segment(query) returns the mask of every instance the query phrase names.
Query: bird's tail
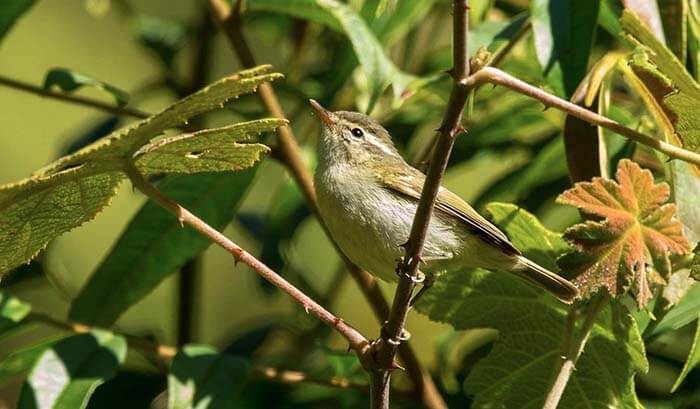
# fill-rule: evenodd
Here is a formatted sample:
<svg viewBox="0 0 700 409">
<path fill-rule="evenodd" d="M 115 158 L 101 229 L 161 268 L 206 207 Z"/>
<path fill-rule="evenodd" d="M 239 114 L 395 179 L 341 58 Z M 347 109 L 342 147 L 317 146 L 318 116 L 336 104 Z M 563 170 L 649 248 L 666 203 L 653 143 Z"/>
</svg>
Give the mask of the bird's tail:
<svg viewBox="0 0 700 409">
<path fill-rule="evenodd" d="M 563 302 L 570 304 L 578 295 L 578 289 L 569 281 L 550 271 L 530 260 L 522 256 L 518 256 L 518 263 L 512 272 L 530 282 L 550 292 Z"/>
</svg>

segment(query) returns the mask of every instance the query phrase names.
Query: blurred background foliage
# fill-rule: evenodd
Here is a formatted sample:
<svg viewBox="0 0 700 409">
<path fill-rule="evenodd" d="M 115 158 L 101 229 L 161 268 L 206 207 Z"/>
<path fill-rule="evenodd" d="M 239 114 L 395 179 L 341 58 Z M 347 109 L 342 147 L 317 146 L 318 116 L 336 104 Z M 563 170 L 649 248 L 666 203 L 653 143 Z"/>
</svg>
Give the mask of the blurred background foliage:
<svg viewBox="0 0 700 409">
<path fill-rule="evenodd" d="M 150 113 L 210 82 L 242 68 L 201 1 L 66 0 L 61 2 L 37 1 L 0 43 L 0 75 L 40 86 L 49 71 L 64 68 L 100 80 L 129 95 L 128 105 Z M 571 185 L 562 136 L 565 116 L 556 110 L 543 110 L 542 104 L 499 87 L 484 86 L 478 91 L 466 134 L 458 138 L 443 184 L 481 210 L 491 201 L 511 202 L 532 212 L 549 228 L 558 232 L 579 220 L 577 210 L 553 203 L 557 195 Z M 364 378 L 353 355 L 346 354 L 344 340 L 309 317 L 289 299 L 242 264 L 235 266 L 227 253 L 212 245 L 198 258 L 193 285 L 192 324 L 189 340 L 248 357 L 262 365 L 303 370 L 321 376 L 343 376 L 363 383 Z M 360 68 L 351 43 L 334 23 L 299 1 L 249 1 L 242 21 L 258 62 L 271 64 L 287 78 L 274 85 L 311 168 L 319 129 L 306 103 L 310 97 L 333 109 L 364 110 L 376 95 Z M 299 190 L 280 164 L 268 158 L 262 161 L 232 223 L 223 232 L 365 334 L 377 334 L 375 318 L 306 205 Z M 371 114 L 386 126 L 407 158 L 418 163 L 441 120 L 451 82 L 443 72 L 451 67 L 451 11 L 449 0 L 381 1 L 386 10 L 377 13 L 377 0 L 348 0 L 347 5 L 366 20 L 396 70 L 389 78 L 394 81 L 409 75 L 426 80 L 379 96 Z M 16 181 L 57 158 L 130 122 L 130 118 L 114 116 L 0 86 L 0 183 Z M 124 182 L 110 207 L 95 220 L 51 242 L 39 258 L 2 282 L 2 288 L 54 317 L 66 318 L 71 303 L 145 201 Z M 408 324 L 416 350 L 433 373 L 450 407 L 468 407 L 470 399 L 461 386 L 472 365 L 488 352 L 497 333 L 492 330 L 455 331 L 413 312 Z M 548 88 L 552 82 L 541 73 L 531 32 L 522 27 L 531 6 L 528 0 L 476 0 L 472 2 L 470 53 L 497 40 L 522 37 L 498 65 L 529 83 Z M 651 408 L 700 407 L 700 372 L 693 370 L 672 400 L 669 392 L 688 355 L 695 329 L 686 319 L 675 326 L 647 337 L 650 372 L 637 379 L 638 394 Z M 151 337 L 165 344 L 178 344 L 179 280 L 174 273 L 120 317 L 115 326 L 119 332 Z M 366 394 L 307 384 L 292 387 L 262 380 L 248 383 L 238 407 L 359 407 L 365 405 Z M 88 407 L 147 407 L 167 384 L 155 365 L 139 354 L 129 354 L 126 365 L 114 378 L 98 388 Z M 652 129 L 652 120 L 624 82 L 616 81 L 611 84 L 612 105 L 607 114 L 632 129 Z M 615 28 L 615 0 L 603 1 L 590 61 L 596 61 L 610 50 L 626 49 Z M 256 96 L 247 96 L 204 118 L 197 126 L 215 126 L 266 115 Z M 606 131 L 611 166 L 631 155 L 661 178 L 665 167 L 655 156 Z M 55 337 L 57 332 L 38 325 L 0 340 L 0 359 L 21 346 Z M 124 102 L 124 94 L 108 87 L 78 88 L 78 94 L 114 103 Z M 23 379 L 18 377 L 0 384 L 0 407 L 14 407 Z M 82 79 L 59 77 L 48 82 L 64 90 Z M 387 298 L 393 294 L 393 286 L 380 283 Z M 570 97 L 572 88 L 553 90 Z M 400 406 L 411 406 L 410 401 L 398 399 Z M 407 380 L 399 374 L 398 390 Z"/>
</svg>

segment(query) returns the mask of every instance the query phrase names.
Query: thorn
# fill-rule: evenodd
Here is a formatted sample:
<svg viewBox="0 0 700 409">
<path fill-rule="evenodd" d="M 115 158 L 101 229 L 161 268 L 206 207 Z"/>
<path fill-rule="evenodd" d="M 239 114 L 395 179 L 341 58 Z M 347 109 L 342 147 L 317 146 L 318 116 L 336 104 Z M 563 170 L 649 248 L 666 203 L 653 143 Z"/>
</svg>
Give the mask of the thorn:
<svg viewBox="0 0 700 409">
<path fill-rule="evenodd" d="M 466 129 L 462 124 L 459 124 L 457 128 L 457 133 L 468 133 L 467 127 Z"/>
<path fill-rule="evenodd" d="M 309 314 L 310 306 L 306 304 L 303 304 L 303 307 L 306 313 Z"/>
<path fill-rule="evenodd" d="M 179 218 L 178 216 L 178 221 L 180 225 L 181 228 L 184 228 L 184 217 L 180 216 Z"/>
<path fill-rule="evenodd" d="M 405 371 L 405 368 L 401 366 L 398 362 L 394 360 L 389 366 L 389 371 L 392 371 L 398 369 L 404 371 Z"/>
<path fill-rule="evenodd" d="M 334 325 L 337 327 L 338 326 L 343 323 L 344 323 L 344 320 L 342 318 L 338 317 L 336 317 Z"/>
</svg>

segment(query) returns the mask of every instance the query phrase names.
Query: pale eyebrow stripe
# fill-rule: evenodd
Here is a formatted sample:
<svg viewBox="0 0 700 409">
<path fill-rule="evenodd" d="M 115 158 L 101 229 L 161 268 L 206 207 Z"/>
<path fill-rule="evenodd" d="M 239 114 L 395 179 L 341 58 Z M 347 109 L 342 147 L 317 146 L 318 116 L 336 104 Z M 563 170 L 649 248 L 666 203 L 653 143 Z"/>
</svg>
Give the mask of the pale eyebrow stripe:
<svg viewBox="0 0 700 409">
<path fill-rule="evenodd" d="M 383 143 L 376 138 L 375 136 L 370 133 L 363 130 L 365 132 L 366 140 L 373 145 L 381 150 L 385 153 L 390 155 L 394 155 L 394 152 L 388 147 Z"/>
</svg>

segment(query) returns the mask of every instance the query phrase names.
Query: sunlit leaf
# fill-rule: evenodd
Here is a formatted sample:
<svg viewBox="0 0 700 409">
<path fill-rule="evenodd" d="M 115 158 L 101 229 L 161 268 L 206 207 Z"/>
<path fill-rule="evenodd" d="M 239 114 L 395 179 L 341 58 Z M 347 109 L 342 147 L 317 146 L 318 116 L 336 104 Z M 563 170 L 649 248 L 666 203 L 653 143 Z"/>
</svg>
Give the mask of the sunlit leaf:
<svg viewBox="0 0 700 409">
<path fill-rule="evenodd" d="M 212 242 L 189 227 L 183 227 L 175 217 L 149 200 L 134 217 L 118 241 L 73 302 L 69 315 L 71 320 L 102 326 L 111 326 L 124 311 L 147 295 L 164 279 L 178 270 L 185 263 L 208 247 Z M 164 195 L 182 205 L 216 229 L 221 229 L 232 219 L 235 209 L 242 199 L 255 174 L 255 168 L 234 174 L 222 173 L 218 174 L 210 173 L 171 177 L 158 186 Z"/>
<path fill-rule="evenodd" d="M 492 328 L 500 331 L 495 344 L 487 356 L 476 363 L 465 382 L 466 392 L 475 396 L 471 406 L 477 409 L 494 408 L 541 408 L 552 381 L 552 370 L 561 358 L 561 345 L 566 313 L 559 304 L 546 302 L 542 291 L 503 273 L 472 270 L 443 275 L 418 303 L 417 308 L 434 320 L 447 322 L 457 329 Z M 593 327 L 589 341 L 564 392 L 560 406 L 564 408 L 581 406 L 598 409 L 614 407 L 642 408 L 635 395 L 633 374 L 647 369 L 643 343 L 634 322 L 624 307 L 614 303 L 602 311 Z M 503 229 L 526 256 L 546 266 L 555 266 L 555 257 L 568 247 L 559 234 L 544 229 L 534 216 L 512 205 L 492 204 L 487 207 L 497 225 Z"/>
<path fill-rule="evenodd" d="M 587 70 L 589 56 L 594 37 L 599 8 L 599 0 L 582 1 L 572 0 L 533 0 L 531 4 L 531 11 L 535 45 L 538 59 L 549 84 L 559 96 L 570 97 L 574 92 Z"/>
<path fill-rule="evenodd" d="M 253 137 L 263 132 L 272 131 L 278 127 L 286 124 L 287 120 L 279 119 L 261 119 L 227 126 L 164 138 L 144 146 L 134 154 L 136 166 L 143 174 L 168 172 L 177 173 L 187 173 L 229 171 L 238 171 L 249 167 L 259 160 L 262 153 L 269 152 L 269 148 L 262 144 L 246 142 Z"/>
<path fill-rule="evenodd" d="M 52 68 L 46 75 L 43 86 L 44 89 L 49 90 L 53 87 L 57 87 L 65 92 L 72 92 L 83 87 L 92 87 L 105 92 L 111 95 L 119 106 L 123 106 L 127 104 L 129 100 L 129 95 L 124 91 L 116 87 L 86 75 L 64 68 Z"/>
<path fill-rule="evenodd" d="M 208 409 L 233 408 L 250 373 L 250 367 L 246 360 L 237 357 L 220 354 L 215 350 L 209 347 L 190 345 L 181 349 L 174 359 L 168 379 L 168 409 Z"/>
<path fill-rule="evenodd" d="M 14 183 L 0 186 L 0 274 L 32 258 L 52 239 L 94 218 L 110 201 L 124 175 L 121 170 L 132 160 L 132 155 L 151 139 L 168 129 L 183 125 L 190 118 L 220 107 L 225 102 L 240 95 L 254 91 L 259 84 L 280 78 L 280 74 L 268 73 L 270 66 L 261 66 L 226 77 L 175 103 L 157 114 L 124 128 L 48 165 L 30 177 Z"/>
<path fill-rule="evenodd" d="M 19 17 L 27 11 L 35 2 L 35 0 L 3 0 L 2 9 L 0 12 L 0 41 L 3 38 L 15 23 Z"/>
<path fill-rule="evenodd" d="M 698 318 L 698 311 L 700 311 L 700 286 L 696 283 L 690 288 L 679 302 L 667 312 L 659 322 L 654 326 L 652 330 L 645 334 L 645 338 L 653 338 L 665 333 L 676 330 L 690 323 L 694 320 Z"/>
<path fill-rule="evenodd" d="M 96 387 L 114 375 L 126 356 L 127 345 L 123 337 L 104 331 L 94 331 L 87 333 L 76 335 L 63 339 L 44 351 L 35 363 L 22 388 L 17 409 L 84 408 Z"/>
<path fill-rule="evenodd" d="M 671 271 L 669 255 L 674 254 L 683 254 L 690 251 L 690 245 L 683 233 L 682 224 L 675 219 L 675 204 L 665 204 L 669 196 L 669 187 L 665 183 L 655 184 L 651 172 L 628 160 L 624 160 L 619 163 L 616 177 L 617 181 L 595 177 L 592 182 L 581 182 L 560 195 L 557 202 L 578 207 L 583 213 L 595 218 L 571 227 L 565 232 L 565 238 L 575 246 L 576 250 L 565 255 L 559 260 L 559 264 L 566 273 L 576 277 L 575 281 L 583 297 L 588 297 L 604 286 L 613 296 L 626 292 L 633 284 L 639 306 L 643 307 L 651 296 L 651 282 L 647 269 L 652 268 L 666 278 Z"/>
<path fill-rule="evenodd" d="M 0 290 L 0 334 L 14 327 L 28 315 L 31 309 L 30 305 L 25 303 L 14 297 Z"/>
</svg>

